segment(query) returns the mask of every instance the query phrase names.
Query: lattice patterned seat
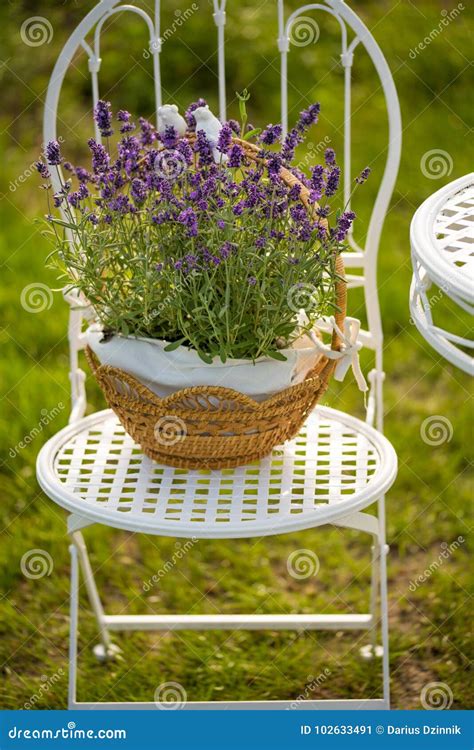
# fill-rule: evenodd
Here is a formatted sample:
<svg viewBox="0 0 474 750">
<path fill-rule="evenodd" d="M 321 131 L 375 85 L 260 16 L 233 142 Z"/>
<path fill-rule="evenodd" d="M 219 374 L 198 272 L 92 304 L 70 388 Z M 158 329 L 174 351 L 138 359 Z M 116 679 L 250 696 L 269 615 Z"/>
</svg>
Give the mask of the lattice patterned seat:
<svg viewBox="0 0 474 750">
<path fill-rule="evenodd" d="M 434 223 L 434 228 L 436 240 L 434 246 L 442 258 L 453 266 L 468 274 L 473 282 L 474 260 L 474 176 L 472 182 L 449 199 L 436 217 Z M 474 290 L 471 285 L 471 296 L 474 296 Z"/>
<path fill-rule="evenodd" d="M 38 459 L 38 478 L 45 491 L 68 510 L 86 518 L 113 526 L 156 534 L 189 537 L 243 537 L 274 534 L 315 526 L 368 505 L 385 491 L 394 479 L 396 460 L 392 447 L 380 434 L 360 421 L 328 408 L 320 408 L 315 411 L 297 437 L 276 450 L 267 458 L 238 468 L 217 470 L 184 470 L 158 464 L 143 455 L 110 410 L 95 414 L 60 432 L 45 445 Z"/>
<path fill-rule="evenodd" d="M 412 317 L 419 331 L 430 344 L 449 361 L 471 374 L 474 374 L 474 361 L 465 350 L 474 348 L 474 342 L 436 325 L 433 316 L 433 305 L 427 293 L 432 283 L 436 284 L 442 291 L 462 309 L 474 316 L 474 172 L 449 184 L 428 198 L 416 212 L 411 225 L 411 242 L 414 273 L 410 293 L 410 306 Z"/>
</svg>

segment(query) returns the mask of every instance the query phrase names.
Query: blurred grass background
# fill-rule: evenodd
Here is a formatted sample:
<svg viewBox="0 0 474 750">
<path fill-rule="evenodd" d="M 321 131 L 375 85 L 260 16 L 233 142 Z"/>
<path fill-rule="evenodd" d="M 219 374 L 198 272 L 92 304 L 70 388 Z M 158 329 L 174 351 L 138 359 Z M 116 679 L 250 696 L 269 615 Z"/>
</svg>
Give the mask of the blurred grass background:
<svg viewBox="0 0 474 750">
<path fill-rule="evenodd" d="M 399 477 L 388 497 L 389 574 L 393 707 L 419 709 L 421 688 L 432 681 L 446 682 L 453 696 L 452 708 L 472 708 L 469 670 L 470 579 L 465 542 L 413 592 L 409 583 L 437 560 L 445 545 L 468 535 L 472 489 L 469 461 L 472 439 L 469 377 L 442 360 L 421 338 L 409 321 L 408 292 L 411 273 L 408 225 L 416 208 L 430 193 L 472 169 L 472 81 L 469 3 L 420 54 L 409 55 L 457 4 L 449 0 L 352 0 L 350 4 L 372 31 L 392 68 L 401 103 L 404 131 L 402 164 L 380 249 L 379 276 L 385 335 L 386 432 L 399 454 Z M 49 249 L 33 219 L 46 211 L 32 166 L 42 143 L 42 113 L 48 79 L 62 44 L 93 3 L 21 0 L 0 6 L 2 44 L 0 129 L 2 145 L 0 251 L 1 273 L 1 364 L 0 649 L 0 708 L 18 708 L 33 699 L 37 708 L 65 708 L 69 566 L 64 513 L 40 492 L 35 479 L 34 460 L 43 441 L 66 424 L 68 403 L 67 310 L 58 293 L 51 308 L 35 315 L 22 309 L 20 298 L 26 284 L 43 283 L 55 288 L 56 280 L 43 264 Z M 345 612 L 366 610 L 370 562 L 365 538 L 353 532 L 326 529 L 256 541 L 200 542 L 147 593 L 142 586 L 174 556 L 176 540 L 151 538 L 95 527 L 87 532 L 94 567 L 111 612 L 157 612 Z M 378 694 L 380 664 L 361 661 L 357 649 L 367 641 L 361 634 L 221 633 L 117 636 L 124 657 L 108 666 L 97 664 L 90 651 L 96 635 L 92 617 L 82 614 L 79 700 L 150 700 L 157 686 L 170 679 L 182 684 L 190 700 L 361 696 Z M 251 90 L 250 115 L 256 126 L 279 121 L 279 62 L 276 50 L 276 2 L 229 1 L 227 33 L 227 81 L 231 116 L 238 114 L 233 92 L 247 87 Z M 322 121 L 301 153 L 301 160 L 329 144 L 341 153 L 342 80 L 337 23 L 326 14 L 318 14 L 321 39 L 290 54 L 290 122 L 311 101 L 322 102 Z M 163 46 L 164 101 L 175 102 L 182 108 L 201 95 L 217 110 L 215 35 L 209 0 L 200 0 L 199 8 Z M 101 93 L 113 106 L 149 117 L 153 112 L 153 88 L 143 23 L 129 13 L 113 19 L 103 37 Z M 375 174 L 357 198 L 358 236 L 361 243 L 384 160 L 386 129 L 382 96 L 366 55 L 356 54 L 353 97 L 354 172 L 369 163 Z M 68 158 L 80 160 L 86 138 L 92 134 L 87 59 L 83 52 L 75 60 L 62 94 L 60 131 Z M 293 550 L 314 549 L 322 563 L 318 576 L 296 581 L 287 574 L 286 559 Z M 48 551 L 55 565 L 51 575 L 37 580 L 24 578 L 19 562 L 34 547 Z M 426 445 L 420 434 L 422 422 L 436 414 L 448 419 L 453 429 L 449 440 L 438 446 Z M 50 41 L 34 48 L 24 43 L 19 30 L 32 15 L 48 19 L 53 32 Z M 348 380 L 344 387 L 329 391 L 324 402 L 362 415 L 362 399 Z M 451 172 L 434 179 L 426 177 L 419 164 L 430 149 L 446 151 Z M 170 28 L 187 6 L 183 0 L 165 0 L 162 29 Z M 439 302 L 434 310 L 464 333 L 469 322 Z M 53 408 L 58 415 L 24 448 L 17 447 Z M 104 406 L 99 392 L 92 386 L 92 409 Z M 361 299 L 352 298 L 349 312 L 361 316 Z M 313 679 L 327 668 L 331 675 L 316 686 Z"/>
</svg>

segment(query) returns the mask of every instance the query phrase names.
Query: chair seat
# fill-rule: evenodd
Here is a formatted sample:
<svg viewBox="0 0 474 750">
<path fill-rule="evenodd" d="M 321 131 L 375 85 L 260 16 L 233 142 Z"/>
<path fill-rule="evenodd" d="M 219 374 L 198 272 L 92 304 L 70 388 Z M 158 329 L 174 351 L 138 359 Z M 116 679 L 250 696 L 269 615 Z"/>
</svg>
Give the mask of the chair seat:
<svg viewBox="0 0 474 750">
<path fill-rule="evenodd" d="M 62 429 L 44 445 L 38 457 L 37 466 L 38 481 L 46 494 L 63 508 L 90 523 L 101 523 L 112 527 L 159 535 L 194 538 L 232 538 L 271 535 L 314 527 L 337 520 L 372 503 L 387 491 L 395 479 L 397 463 L 394 449 L 380 433 L 360 420 L 326 407 L 317 407 L 298 436 L 263 459 L 237 468 L 217 470 L 186 470 L 155 463 L 141 452 L 110 410 L 98 412 Z"/>
</svg>

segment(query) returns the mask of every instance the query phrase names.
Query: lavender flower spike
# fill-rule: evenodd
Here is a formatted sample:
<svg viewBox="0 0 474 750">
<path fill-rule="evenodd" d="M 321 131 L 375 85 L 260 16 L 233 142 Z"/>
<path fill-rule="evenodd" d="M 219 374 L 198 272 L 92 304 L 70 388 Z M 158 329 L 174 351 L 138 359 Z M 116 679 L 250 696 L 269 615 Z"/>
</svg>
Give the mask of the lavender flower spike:
<svg viewBox="0 0 474 750">
<path fill-rule="evenodd" d="M 281 125 L 275 125 L 269 124 L 263 131 L 260 135 L 258 140 L 263 144 L 268 145 L 272 145 L 280 139 L 282 133 L 282 129 Z"/>
<path fill-rule="evenodd" d="M 328 147 L 325 151 L 325 161 L 327 166 L 335 166 L 336 162 L 336 155 L 334 149 Z"/>
<path fill-rule="evenodd" d="M 229 124 L 225 123 L 221 128 L 219 134 L 217 142 L 217 148 L 222 154 L 227 154 L 228 150 L 232 143 L 232 130 Z"/>
<path fill-rule="evenodd" d="M 300 113 L 300 117 L 296 127 L 299 132 L 302 133 L 318 121 L 320 110 L 320 103 L 316 103 L 311 105 L 308 109 L 304 110 Z"/>
<path fill-rule="evenodd" d="M 49 165 L 54 166 L 59 165 L 62 161 L 59 144 L 57 140 L 49 142 L 46 147 L 45 151 L 45 155 Z"/>
<path fill-rule="evenodd" d="M 355 182 L 358 184 L 363 184 L 368 178 L 371 172 L 371 170 L 368 166 L 361 171 L 361 173 L 355 178 Z"/>
<path fill-rule="evenodd" d="M 43 179 L 49 179 L 50 175 L 50 173 L 46 165 L 43 161 L 37 161 L 39 162 L 35 162 L 35 166 L 40 175 Z"/>
<path fill-rule="evenodd" d="M 328 176 L 326 184 L 325 193 L 326 196 L 329 197 L 333 196 L 336 192 L 339 186 L 340 176 L 340 169 L 338 166 L 334 166 Z"/>
<path fill-rule="evenodd" d="M 94 110 L 94 117 L 102 137 L 109 137 L 113 134 L 113 130 L 111 126 L 112 120 L 112 115 L 110 102 L 106 102 L 99 99 Z"/>
</svg>

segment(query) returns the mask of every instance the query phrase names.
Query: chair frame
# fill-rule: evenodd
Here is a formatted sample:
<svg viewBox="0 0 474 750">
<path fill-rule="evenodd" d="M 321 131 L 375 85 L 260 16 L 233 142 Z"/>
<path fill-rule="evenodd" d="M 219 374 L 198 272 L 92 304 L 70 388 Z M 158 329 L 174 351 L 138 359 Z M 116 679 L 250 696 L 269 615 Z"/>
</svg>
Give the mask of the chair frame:
<svg viewBox="0 0 474 750">
<path fill-rule="evenodd" d="M 99 629 L 101 644 L 95 651 L 100 658 L 113 657 L 110 630 L 241 629 L 368 629 L 372 634 L 372 644 L 365 656 L 382 655 L 383 697 L 379 699 L 303 701 L 297 708 L 389 708 L 388 615 L 386 572 L 385 499 L 383 495 L 377 498 L 377 515 L 355 512 L 329 522 L 334 525 L 364 531 L 372 537 L 372 571 L 369 615 L 299 615 L 285 619 L 274 615 L 212 616 L 141 616 L 113 617 L 104 613 L 81 531 L 95 521 L 70 511 L 67 528 L 71 539 L 71 605 L 69 708 L 155 708 L 156 703 L 78 703 L 76 697 L 78 609 L 79 603 L 79 566 Z M 351 188 L 351 74 L 355 50 L 360 44 L 370 56 L 384 94 L 388 119 L 388 142 L 385 168 L 371 215 L 364 249 L 358 246 L 351 233 L 349 237 L 350 250 L 342 255 L 347 269 L 358 270 L 358 274 L 348 274 L 348 287 L 363 287 L 368 327 L 360 332 L 360 343 L 374 352 L 375 364 L 369 375 L 370 389 L 367 401 L 366 423 L 383 431 L 383 336 L 377 288 L 376 263 L 381 233 L 399 166 L 401 147 L 401 121 L 398 99 L 392 76 L 380 48 L 367 28 L 343 0 L 333 0 L 303 5 L 286 18 L 283 0 L 276 0 L 279 32 L 277 42 L 281 60 L 281 92 L 282 122 L 285 132 L 288 124 L 288 60 L 293 25 L 306 13 L 319 12 L 330 14 L 338 21 L 341 31 L 341 62 L 344 72 L 344 196 L 348 202 Z M 156 108 L 162 103 L 161 84 L 161 60 L 167 35 L 160 26 L 160 0 L 155 0 L 155 19 L 139 7 L 116 0 L 101 0 L 85 17 L 69 37 L 56 62 L 47 91 L 44 116 L 44 143 L 57 139 L 57 119 L 60 94 L 65 75 L 78 49 L 82 46 L 88 57 L 93 107 L 99 99 L 100 43 L 104 23 L 114 15 L 123 12 L 133 12 L 143 19 L 149 34 L 149 56 L 153 69 Z M 75 299 L 67 298 L 71 305 L 68 332 L 70 353 L 71 411 L 68 431 L 83 422 L 86 408 L 85 374 L 79 365 L 79 353 L 86 343 L 82 332 L 83 314 Z M 217 52 L 219 113 L 222 121 L 226 116 L 225 48 L 226 0 L 213 0 L 214 8 L 213 18 L 217 29 Z M 295 706 L 291 701 L 231 702 L 188 702 L 183 708 L 191 709 L 212 708 L 281 708 Z M 48 495 L 48 479 L 41 468 L 41 461 L 50 448 L 46 444 L 38 461 L 38 478 Z M 397 463 L 392 457 L 388 472 L 395 476 Z M 376 646 L 378 624 L 380 624 L 382 648 Z M 53 187 L 59 190 L 59 178 L 52 174 Z M 95 126 L 95 137 L 100 142 L 100 134 Z M 349 43 L 348 31 L 354 35 Z"/>
</svg>

